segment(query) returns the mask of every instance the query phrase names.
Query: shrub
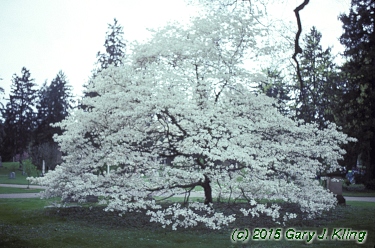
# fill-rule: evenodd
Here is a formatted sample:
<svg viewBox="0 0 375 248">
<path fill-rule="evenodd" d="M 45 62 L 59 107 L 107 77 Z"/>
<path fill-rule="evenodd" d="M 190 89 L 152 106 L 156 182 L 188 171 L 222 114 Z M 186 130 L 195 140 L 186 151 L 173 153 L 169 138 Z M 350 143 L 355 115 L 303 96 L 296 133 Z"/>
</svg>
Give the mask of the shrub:
<svg viewBox="0 0 375 248">
<path fill-rule="evenodd" d="M 350 181 L 348 179 L 344 179 L 343 182 L 343 186 L 346 187 L 344 186 L 349 186 L 350 185 Z"/>
<path fill-rule="evenodd" d="M 33 164 L 32 163 L 30 159 L 28 159 L 23 161 L 24 167 L 25 173 L 26 171 L 27 176 L 38 176 L 38 172 L 36 166 Z"/>
<path fill-rule="evenodd" d="M 375 190 L 375 179 L 373 179 L 371 180 L 366 182 L 365 185 L 366 189 L 373 190 Z"/>
<path fill-rule="evenodd" d="M 365 190 L 365 186 L 362 184 L 352 184 L 344 188 L 347 190 L 350 191 L 361 191 Z"/>
<path fill-rule="evenodd" d="M 364 184 L 365 180 L 364 181 L 364 176 L 360 174 L 354 174 L 355 183 L 358 184 Z"/>
<path fill-rule="evenodd" d="M 10 165 L 10 170 L 13 172 L 17 170 L 17 167 L 19 167 L 17 164 L 13 163 Z"/>
</svg>

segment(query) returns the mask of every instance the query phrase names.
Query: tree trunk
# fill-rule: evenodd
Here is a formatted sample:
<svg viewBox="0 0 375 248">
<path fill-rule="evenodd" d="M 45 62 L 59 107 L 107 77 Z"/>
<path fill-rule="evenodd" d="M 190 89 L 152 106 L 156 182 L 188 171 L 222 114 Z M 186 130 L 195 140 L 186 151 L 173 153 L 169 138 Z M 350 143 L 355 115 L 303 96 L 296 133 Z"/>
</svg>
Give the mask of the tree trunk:
<svg viewBox="0 0 375 248">
<path fill-rule="evenodd" d="M 208 204 L 213 202 L 212 197 L 212 190 L 210 185 L 210 181 L 208 177 L 205 174 L 205 180 L 203 184 L 202 185 L 203 189 L 204 187 L 205 199 L 205 204 Z"/>
</svg>

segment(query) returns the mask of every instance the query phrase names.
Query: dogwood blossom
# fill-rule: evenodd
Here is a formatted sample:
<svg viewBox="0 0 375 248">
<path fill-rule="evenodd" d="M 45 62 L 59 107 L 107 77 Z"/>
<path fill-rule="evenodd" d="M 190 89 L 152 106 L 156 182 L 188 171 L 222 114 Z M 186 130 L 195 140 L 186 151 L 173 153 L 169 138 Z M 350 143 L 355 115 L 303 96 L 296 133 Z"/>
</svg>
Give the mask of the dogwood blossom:
<svg viewBox="0 0 375 248">
<path fill-rule="evenodd" d="M 222 212 L 215 208 L 215 197 L 230 204 L 230 200 L 246 199 L 249 207 L 240 209 L 244 215 L 258 216 L 262 212 L 276 220 L 285 220 L 296 217 L 294 213 L 281 214 L 280 206 L 260 204 L 259 199 L 278 199 L 297 204 L 311 219 L 318 214 L 335 206 L 336 202 L 334 195 L 320 186 L 315 179 L 317 171 L 334 171 L 339 168 L 338 161 L 345 152 L 340 146 L 351 140 L 332 123 L 327 129 L 321 130 L 314 124 L 308 124 L 286 117 L 279 113 L 274 100 L 262 94 L 252 92 L 250 84 L 259 80 L 260 74 L 254 74 L 243 67 L 244 54 L 258 54 L 257 38 L 263 32 L 253 17 L 242 12 L 228 14 L 223 12 L 194 19 L 190 25 L 171 24 L 155 32 L 154 37 L 148 43 L 135 45 L 131 54 L 121 67 L 111 67 L 103 71 L 95 78 L 90 90 L 97 92 L 99 96 L 84 99 L 83 105 L 90 106 L 90 110 L 77 109 L 65 120 L 58 124 L 65 132 L 56 138 L 64 154 L 64 162 L 41 178 L 33 178 L 32 182 L 47 186 L 43 198 L 56 196 L 84 201 L 88 195 L 98 196 L 107 211 L 118 211 L 123 214 L 146 209 L 151 221 L 160 222 L 163 226 L 188 227 L 202 223 L 213 229 L 218 229 L 240 217 Z M 175 203 L 164 209 L 156 197 L 169 197 L 178 194 L 186 194 L 186 204 Z M 197 186 L 203 187 L 205 203 L 189 202 L 188 195 Z"/>
</svg>

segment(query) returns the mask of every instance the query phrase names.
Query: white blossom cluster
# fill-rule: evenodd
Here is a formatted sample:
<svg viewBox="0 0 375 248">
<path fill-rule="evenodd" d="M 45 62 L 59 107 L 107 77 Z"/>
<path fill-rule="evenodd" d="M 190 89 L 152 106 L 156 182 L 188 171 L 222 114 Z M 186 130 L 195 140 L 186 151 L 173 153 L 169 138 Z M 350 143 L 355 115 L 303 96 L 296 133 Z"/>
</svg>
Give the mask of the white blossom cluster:
<svg viewBox="0 0 375 248">
<path fill-rule="evenodd" d="M 189 204 L 189 207 L 184 207 L 177 203 L 172 205 L 165 209 L 156 211 L 148 211 L 146 215 L 151 215 L 150 222 L 157 222 L 162 223 L 164 228 L 168 225 L 172 224 L 172 230 L 177 230 L 178 225 L 179 226 L 187 228 L 196 226 L 199 222 L 204 223 L 208 228 L 213 229 L 220 229 L 223 225 L 227 225 L 235 220 L 235 217 L 232 215 L 226 216 L 222 213 L 215 212 L 212 210 L 212 206 L 208 206 L 202 203 L 194 202 Z M 199 214 L 193 211 L 197 211 L 204 212 L 204 214 Z"/>
<path fill-rule="evenodd" d="M 278 199 L 297 204 L 310 218 L 335 206 L 336 202 L 334 195 L 321 187 L 314 178 L 318 171 L 334 171 L 339 168 L 338 161 L 345 152 L 339 147 L 351 140 L 332 123 L 326 130 L 319 130 L 315 124 L 306 124 L 281 115 L 276 109 L 274 100 L 262 94 L 251 92 L 249 85 L 259 79 L 259 75 L 244 69 L 243 62 L 245 56 L 257 56 L 262 47 L 256 40 L 263 32 L 252 16 L 236 10 L 230 13 L 217 13 L 194 19 L 190 26 L 171 24 L 156 32 L 148 43 L 134 45 L 133 51 L 121 67 L 111 67 L 103 71 L 95 78 L 90 90 L 99 93 L 97 97 L 85 98 L 83 102 L 90 109 L 77 109 L 65 120 L 58 124 L 65 132 L 56 138 L 64 154 L 64 162 L 41 178 L 33 178 L 32 183 L 48 186 L 42 197 L 59 197 L 85 201 L 87 195 L 97 195 L 108 211 L 119 211 L 123 215 L 133 211 L 146 210 L 152 221 L 160 222 L 163 226 L 188 227 L 202 223 L 213 229 L 217 229 L 241 216 L 228 215 L 215 209 L 215 197 L 225 202 L 241 199 L 248 200 L 248 208 L 241 209 L 242 215 L 255 217 L 264 212 L 276 221 L 297 217 L 293 212 L 281 216 L 280 206 L 260 204 L 257 199 Z M 204 187 L 205 203 L 173 204 L 165 209 L 153 196 L 166 197 L 189 192 L 196 186 Z"/>
</svg>

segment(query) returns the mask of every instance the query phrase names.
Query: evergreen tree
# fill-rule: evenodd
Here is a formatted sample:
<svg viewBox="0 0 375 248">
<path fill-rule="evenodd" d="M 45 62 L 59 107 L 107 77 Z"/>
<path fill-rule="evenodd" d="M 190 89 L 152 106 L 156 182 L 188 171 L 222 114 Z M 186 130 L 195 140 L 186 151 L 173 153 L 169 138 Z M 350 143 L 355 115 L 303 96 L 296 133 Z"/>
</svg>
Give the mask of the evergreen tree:
<svg viewBox="0 0 375 248">
<path fill-rule="evenodd" d="M 123 38 L 123 27 L 118 23 L 117 19 L 114 19 L 114 24 L 108 24 L 108 30 L 106 33 L 106 37 L 104 45 L 105 49 L 105 53 L 98 52 L 97 55 L 98 60 L 96 64 L 97 68 L 93 72 L 92 79 L 89 80 L 88 84 L 84 85 L 86 89 L 84 97 L 95 97 L 99 95 L 95 90 L 89 89 L 93 84 L 93 79 L 103 70 L 107 68 L 111 65 L 115 66 L 119 66 L 123 64 L 123 60 L 125 56 L 125 52 L 126 46 L 125 42 Z M 87 110 L 89 109 L 88 106 L 81 105 L 80 107 Z"/>
<path fill-rule="evenodd" d="M 0 151 L 3 151 L 3 143 L 5 135 L 4 130 L 4 126 L 3 121 L 4 120 L 0 119 Z M 2 102 L 0 102 L 0 113 L 2 113 L 4 109 L 4 106 Z M 0 89 L 0 95 L 4 94 L 4 90 L 1 86 Z M 3 78 L 0 78 L 0 82 L 2 79 Z M 0 155 L 1 157 L 1 152 Z"/>
<path fill-rule="evenodd" d="M 304 48 L 300 58 L 300 68 L 302 79 L 304 83 L 304 88 L 301 89 L 298 84 L 298 90 L 303 92 L 297 98 L 296 104 L 297 117 L 304 120 L 309 123 L 313 122 L 317 122 L 320 128 L 325 127 L 326 120 L 331 122 L 335 121 L 334 117 L 335 109 L 338 103 L 337 95 L 340 91 L 340 81 L 336 64 L 333 61 L 333 57 L 331 53 L 331 48 L 323 49 L 320 43 L 322 35 L 315 27 L 312 27 L 309 34 L 307 34 L 303 40 L 304 44 Z M 304 97 L 300 97 L 302 94 Z"/>
<path fill-rule="evenodd" d="M 3 120 L 0 120 L 0 156 L 3 156 L 3 154 L 2 154 L 4 150 L 4 142 L 5 138 L 4 125 Z"/>
<path fill-rule="evenodd" d="M 27 151 L 27 149 L 32 137 L 32 132 L 35 127 L 35 117 L 34 108 L 37 95 L 37 90 L 34 89 L 35 85 L 34 80 L 30 78 L 31 74 L 24 66 L 22 69 L 22 77 L 18 77 L 15 73 L 12 80 L 11 93 L 9 97 L 9 101 L 6 105 L 3 115 L 4 119 L 5 119 L 4 128 L 6 135 L 4 143 L 6 150 L 5 158 L 8 159 L 17 154 L 22 154 Z"/>
<path fill-rule="evenodd" d="M 49 86 L 47 85 L 47 81 L 45 81 L 43 85 L 41 87 L 38 92 L 38 102 L 36 107 L 37 109 L 37 119 L 36 117 L 37 124 L 37 128 L 35 131 L 34 136 L 34 144 L 42 143 L 45 139 L 46 138 L 40 136 L 49 136 L 46 131 L 43 134 L 43 129 L 45 130 L 49 128 L 48 122 L 47 120 L 49 115 L 48 114 L 50 105 L 49 102 L 50 101 L 49 96 Z"/>
<path fill-rule="evenodd" d="M 45 82 L 39 91 L 39 101 L 37 107 L 38 111 L 37 118 L 37 127 L 34 134 L 34 142 L 31 153 L 34 164 L 40 168 L 44 159 L 50 168 L 54 168 L 58 160 L 50 154 L 58 155 L 59 154 L 57 145 L 53 139 L 54 134 L 62 135 L 62 128 L 51 126 L 51 124 L 60 122 L 67 117 L 70 109 L 72 109 L 72 98 L 71 89 L 65 75 L 61 70 L 52 81 L 50 85 Z"/>
<path fill-rule="evenodd" d="M 114 19 L 114 24 L 108 24 L 108 30 L 106 34 L 106 39 L 104 45 L 105 49 L 105 53 L 98 52 L 97 56 L 100 67 L 99 71 L 108 68 L 109 65 L 119 66 L 123 64 L 123 59 L 125 56 L 126 45 L 123 36 L 123 26 L 119 25 L 117 19 Z"/>
<path fill-rule="evenodd" d="M 287 106 L 288 102 L 291 101 L 290 92 L 290 88 L 285 81 L 285 77 L 281 75 L 281 71 L 280 71 L 276 69 L 268 68 L 265 73 L 267 76 L 268 82 L 264 81 L 259 84 L 258 87 L 260 91 L 270 97 L 277 99 L 278 106 L 277 107 L 280 112 L 285 116 L 286 115 L 290 112 L 288 107 Z"/>
<path fill-rule="evenodd" d="M 60 135 L 62 132 L 60 128 L 52 127 L 51 124 L 55 123 L 60 122 L 67 116 L 69 111 L 72 107 L 72 99 L 71 88 L 68 84 L 65 74 L 61 70 L 52 81 L 48 87 L 46 82 L 44 83 L 39 92 L 39 101 L 37 106 L 38 112 L 37 118 L 38 122 L 38 127 L 36 131 L 38 136 L 36 139 L 36 143 L 53 142 L 53 135 L 56 133 Z"/>
<path fill-rule="evenodd" d="M 4 90 L 1 86 L 0 89 L 0 95 L 4 94 Z M 1 101 L 0 103 L 1 111 L 4 107 L 2 102 Z M 3 78 L 0 78 L 0 82 L 2 79 Z"/>
<path fill-rule="evenodd" d="M 4 128 L 4 124 L 2 119 L 0 119 L 0 151 L 3 151 L 4 147 L 3 144 L 5 136 Z M 0 102 L 0 113 L 2 113 L 4 108 L 4 106 L 2 102 Z M 1 86 L 0 88 L 0 94 L 1 96 L 4 92 L 4 90 Z M 0 77 L 0 81 L 2 80 Z M 0 155 L 1 156 L 2 156 L 1 152 Z"/>
<path fill-rule="evenodd" d="M 344 103 L 342 107 L 342 112 L 345 113 L 345 131 L 359 140 L 355 145 L 353 145 L 351 151 L 348 155 L 354 158 L 352 162 L 354 167 L 357 158 L 360 154 L 363 162 L 367 169 L 367 178 L 375 178 L 375 104 L 375 30 L 375 2 L 372 0 L 352 0 L 351 7 L 349 14 L 343 14 L 339 17 L 343 24 L 344 32 L 339 40 L 345 47 L 344 57 L 346 61 L 342 68 L 343 73 L 346 79 L 346 93 L 344 97 Z"/>
</svg>

